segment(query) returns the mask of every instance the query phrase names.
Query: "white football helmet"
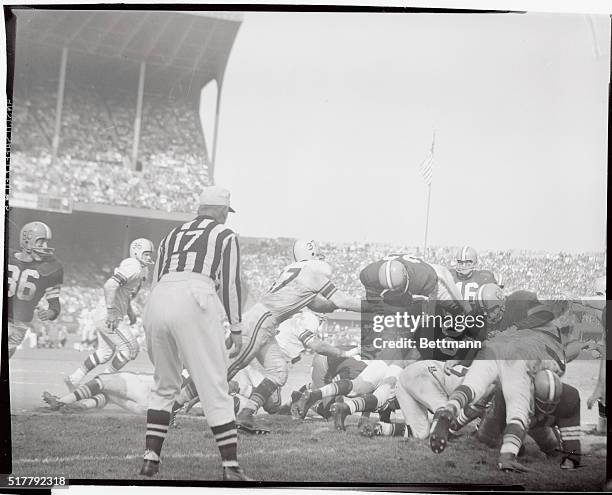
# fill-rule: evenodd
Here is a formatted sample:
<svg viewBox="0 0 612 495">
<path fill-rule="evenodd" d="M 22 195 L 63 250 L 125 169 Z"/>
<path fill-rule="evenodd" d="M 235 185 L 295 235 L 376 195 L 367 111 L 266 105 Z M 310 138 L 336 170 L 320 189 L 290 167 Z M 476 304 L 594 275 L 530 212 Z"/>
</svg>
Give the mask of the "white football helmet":
<svg viewBox="0 0 612 495">
<path fill-rule="evenodd" d="M 141 265 L 146 266 L 154 264 L 153 255 L 154 248 L 153 243 L 149 240 L 144 238 L 140 238 L 133 241 L 130 245 L 130 257 L 137 259 L 141 264 Z"/>
<path fill-rule="evenodd" d="M 54 249 L 48 246 L 48 242 L 52 240 L 52 233 L 50 228 L 45 223 L 38 221 L 26 223 L 21 229 L 19 239 L 20 247 L 23 252 L 38 261 L 48 258 L 54 254 Z"/>
<path fill-rule="evenodd" d="M 315 240 L 296 240 L 293 246 L 293 257 L 296 262 L 302 261 L 317 260 L 323 260 L 326 258 L 321 253 L 320 248 L 318 244 Z"/>
</svg>

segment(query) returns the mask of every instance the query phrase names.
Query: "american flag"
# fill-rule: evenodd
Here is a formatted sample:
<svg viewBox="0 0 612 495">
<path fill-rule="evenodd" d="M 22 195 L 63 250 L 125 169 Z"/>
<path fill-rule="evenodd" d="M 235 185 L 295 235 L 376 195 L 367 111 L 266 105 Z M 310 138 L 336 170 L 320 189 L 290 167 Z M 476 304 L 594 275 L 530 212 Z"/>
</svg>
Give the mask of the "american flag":
<svg viewBox="0 0 612 495">
<path fill-rule="evenodd" d="M 423 176 L 425 182 L 428 186 L 431 184 L 433 175 L 433 164 L 434 158 L 433 153 L 431 150 L 428 155 L 422 163 L 421 166 L 421 172 Z"/>
</svg>

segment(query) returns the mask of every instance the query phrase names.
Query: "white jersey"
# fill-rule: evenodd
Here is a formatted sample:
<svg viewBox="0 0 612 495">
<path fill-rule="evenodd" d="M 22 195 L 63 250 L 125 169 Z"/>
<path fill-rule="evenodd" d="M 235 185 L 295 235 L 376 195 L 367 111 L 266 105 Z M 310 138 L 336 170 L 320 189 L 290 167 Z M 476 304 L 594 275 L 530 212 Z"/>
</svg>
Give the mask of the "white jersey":
<svg viewBox="0 0 612 495">
<path fill-rule="evenodd" d="M 313 313 L 307 312 L 302 312 L 285 321 L 278 327 L 278 333 L 276 336 L 276 341 L 283 352 L 288 362 L 296 362 L 299 358 L 302 352 L 306 349 L 308 344 L 314 337 L 319 336 L 320 321 Z"/>
<path fill-rule="evenodd" d="M 136 295 L 141 288 L 142 284 L 146 282 L 148 273 L 148 268 L 144 266 L 135 258 L 125 258 L 114 271 L 113 279 L 118 282 L 119 286 L 115 294 L 114 306 L 118 309 L 122 317 L 126 315 L 128 310 L 131 299 Z"/>
<path fill-rule="evenodd" d="M 131 257 L 123 260 L 115 270 L 111 278 L 117 282 L 119 286 L 116 291 L 113 305 L 119 312 L 121 318 L 126 317 L 131 299 L 137 294 L 141 287 L 146 281 L 148 277 L 148 268 L 144 266 L 136 259 Z M 106 302 L 103 296 L 95 313 L 95 319 L 99 320 L 104 318 L 106 314 Z"/>
</svg>

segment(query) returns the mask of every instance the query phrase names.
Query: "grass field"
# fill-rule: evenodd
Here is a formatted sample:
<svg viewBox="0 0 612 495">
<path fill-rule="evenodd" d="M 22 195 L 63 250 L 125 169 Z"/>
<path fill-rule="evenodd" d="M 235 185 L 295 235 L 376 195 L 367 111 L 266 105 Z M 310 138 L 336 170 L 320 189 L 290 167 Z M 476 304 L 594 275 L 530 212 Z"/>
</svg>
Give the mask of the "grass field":
<svg viewBox="0 0 612 495">
<path fill-rule="evenodd" d="M 559 460 L 545 458 L 532 443 L 528 443 L 528 455 L 521 461 L 535 472 L 523 475 L 499 473 L 494 466 L 497 452 L 466 436 L 453 443 L 442 455 L 433 454 L 426 443 L 413 440 L 382 438 L 367 439 L 359 436 L 355 418 L 349 418 L 347 432 L 333 431 L 332 424 L 316 418 L 301 422 L 286 416 L 261 415 L 258 420 L 273 431 L 265 437 L 240 435 L 240 460 L 249 474 L 259 480 L 271 481 L 429 483 L 483 483 L 503 486 L 520 485 L 532 490 L 600 490 L 605 480 L 606 458 L 605 437 L 585 437 L 583 442 L 588 455 L 584 459 L 584 467 L 574 471 L 559 470 Z M 130 415 L 112 407 L 93 413 L 71 415 L 47 411 L 40 399 L 43 390 L 64 393 L 62 378 L 84 358 L 85 354 L 70 350 L 24 350 L 19 352 L 11 362 L 13 471 L 17 475 L 51 475 L 79 479 L 138 479 L 145 432 L 144 418 Z M 172 430 L 165 444 L 159 480 L 219 480 L 221 463 L 205 418 L 187 415 L 179 417 L 179 426 Z M 584 400 L 593 387 L 598 361 L 580 361 L 569 365 L 567 381 L 581 388 Z M 303 359 L 292 371 L 284 396 L 308 380 L 308 361 Z M 151 370 L 146 356 L 141 356 L 127 366 L 132 370 Z M 583 422 L 584 427 L 595 422 L 596 414 L 584 408 Z"/>
</svg>

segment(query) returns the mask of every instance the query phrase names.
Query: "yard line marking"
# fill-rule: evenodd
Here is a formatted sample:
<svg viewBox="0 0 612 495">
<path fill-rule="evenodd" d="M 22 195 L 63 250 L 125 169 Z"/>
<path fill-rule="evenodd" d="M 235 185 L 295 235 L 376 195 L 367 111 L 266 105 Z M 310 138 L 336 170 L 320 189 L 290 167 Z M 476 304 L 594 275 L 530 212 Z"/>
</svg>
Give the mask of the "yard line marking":
<svg viewBox="0 0 612 495">
<path fill-rule="evenodd" d="M 80 455 L 60 457 L 32 458 L 25 458 L 13 460 L 14 464 L 28 464 L 32 463 L 41 464 L 46 464 L 61 463 L 79 461 L 129 460 L 142 458 L 142 454 L 129 454 L 124 456 L 80 456 Z M 197 452 L 190 454 L 172 453 L 163 455 L 163 458 L 182 459 L 190 458 L 207 459 L 214 459 L 219 457 L 219 453 L 205 453 Z M 240 457 L 269 454 L 269 450 L 260 449 L 250 452 L 241 450 Z M 275 453 L 286 454 L 299 452 L 304 449 L 293 448 L 288 449 L 275 450 Z"/>
</svg>

